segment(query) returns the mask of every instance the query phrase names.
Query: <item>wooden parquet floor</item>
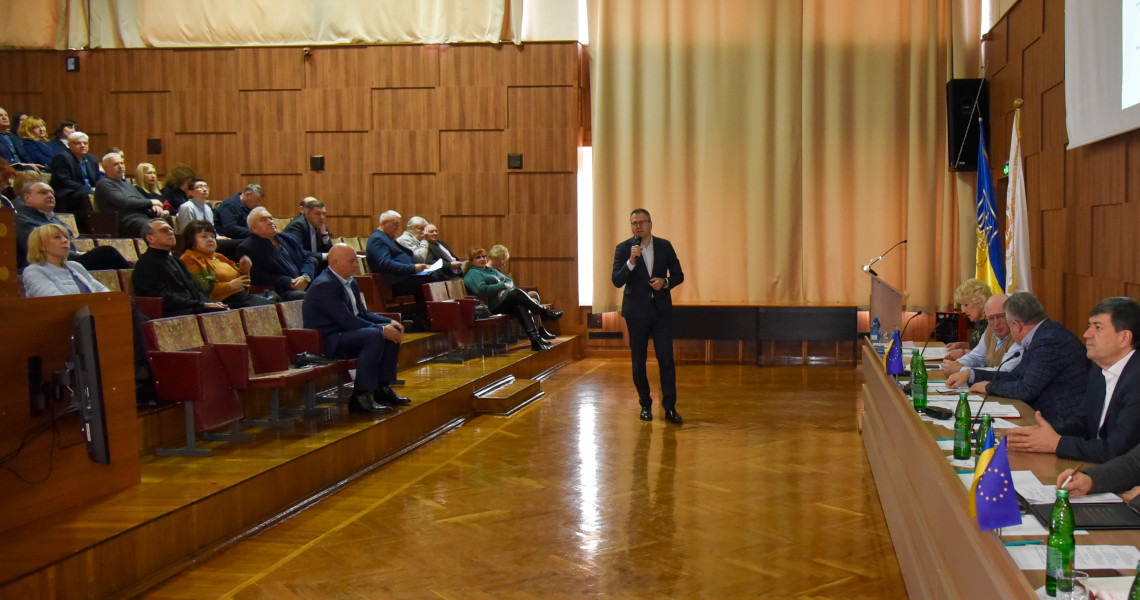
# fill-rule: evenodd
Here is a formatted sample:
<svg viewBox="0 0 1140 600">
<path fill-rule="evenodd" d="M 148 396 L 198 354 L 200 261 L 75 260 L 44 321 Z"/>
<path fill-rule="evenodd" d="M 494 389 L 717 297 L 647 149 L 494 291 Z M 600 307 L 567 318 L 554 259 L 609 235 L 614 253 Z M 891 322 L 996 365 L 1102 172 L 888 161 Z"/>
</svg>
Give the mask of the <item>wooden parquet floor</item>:
<svg viewBox="0 0 1140 600">
<path fill-rule="evenodd" d="M 664 422 L 658 406 L 653 423 L 640 423 L 627 361 L 592 359 L 573 363 L 542 383 L 547 396 L 510 417 L 479 417 L 446 436 L 379 469 L 300 514 L 238 544 L 149 591 L 144 597 L 157 599 L 230 597 L 287 599 L 364 598 L 706 598 L 891 599 L 907 597 L 858 433 L 854 429 L 854 402 L 860 377 L 855 369 L 824 367 L 678 366 L 679 410 L 687 421 L 680 427 Z"/>
</svg>

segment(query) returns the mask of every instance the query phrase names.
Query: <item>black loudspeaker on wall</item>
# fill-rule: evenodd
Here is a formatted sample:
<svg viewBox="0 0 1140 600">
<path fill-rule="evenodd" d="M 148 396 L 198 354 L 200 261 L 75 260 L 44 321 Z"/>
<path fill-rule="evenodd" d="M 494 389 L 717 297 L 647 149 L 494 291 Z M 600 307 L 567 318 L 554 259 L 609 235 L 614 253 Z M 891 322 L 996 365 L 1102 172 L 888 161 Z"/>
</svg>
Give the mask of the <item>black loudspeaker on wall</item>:
<svg viewBox="0 0 1140 600">
<path fill-rule="evenodd" d="M 949 158 L 950 171 L 977 171 L 978 132 L 978 116 L 982 118 L 987 144 L 991 138 L 990 133 L 988 85 L 985 79 L 952 79 L 947 84 L 947 106 Z M 977 99 L 977 111 L 973 109 Z M 979 96 L 979 85 L 982 91 Z"/>
</svg>

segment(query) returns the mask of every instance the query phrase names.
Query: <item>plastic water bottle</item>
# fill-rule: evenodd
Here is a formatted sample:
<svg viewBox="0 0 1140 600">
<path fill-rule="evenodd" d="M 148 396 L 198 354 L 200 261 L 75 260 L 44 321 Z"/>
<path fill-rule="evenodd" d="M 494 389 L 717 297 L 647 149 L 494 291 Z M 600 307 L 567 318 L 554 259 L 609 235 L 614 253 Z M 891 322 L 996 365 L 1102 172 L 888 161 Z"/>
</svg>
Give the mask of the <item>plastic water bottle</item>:
<svg viewBox="0 0 1140 600">
<path fill-rule="evenodd" d="M 870 332 L 870 338 L 872 343 L 876 344 L 881 342 L 881 323 L 877 317 L 875 317 L 872 322 Z"/>
</svg>

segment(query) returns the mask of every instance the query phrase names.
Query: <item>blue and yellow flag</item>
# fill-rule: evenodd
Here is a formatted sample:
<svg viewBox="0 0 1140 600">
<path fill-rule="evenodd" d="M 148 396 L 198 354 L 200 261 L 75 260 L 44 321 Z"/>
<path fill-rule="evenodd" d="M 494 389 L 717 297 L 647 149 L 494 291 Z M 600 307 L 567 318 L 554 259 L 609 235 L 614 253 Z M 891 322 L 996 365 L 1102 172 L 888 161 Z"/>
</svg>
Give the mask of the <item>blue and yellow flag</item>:
<svg viewBox="0 0 1140 600">
<path fill-rule="evenodd" d="M 987 433 L 982 452 L 977 458 L 974 480 L 971 486 L 971 494 L 973 501 L 970 506 L 972 516 L 976 517 L 980 531 L 984 531 L 1021 524 L 1021 517 L 1012 478 L 1005 440 L 995 449 L 992 427 Z"/>
<path fill-rule="evenodd" d="M 979 119 L 979 141 L 977 175 L 976 215 L 977 225 L 976 278 L 987 283 L 993 293 L 1003 293 L 1005 285 L 1005 255 L 1003 247 L 1003 234 L 998 228 L 994 200 L 994 189 L 992 175 L 989 168 L 983 127 Z"/>
<path fill-rule="evenodd" d="M 896 375 L 904 372 L 904 367 L 902 357 L 902 345 L 901 336 L 899 330 L 895 329 L 891 339 L 884 354 L 884 366 L 885 370 L 888 375 Z"/>
</svg>

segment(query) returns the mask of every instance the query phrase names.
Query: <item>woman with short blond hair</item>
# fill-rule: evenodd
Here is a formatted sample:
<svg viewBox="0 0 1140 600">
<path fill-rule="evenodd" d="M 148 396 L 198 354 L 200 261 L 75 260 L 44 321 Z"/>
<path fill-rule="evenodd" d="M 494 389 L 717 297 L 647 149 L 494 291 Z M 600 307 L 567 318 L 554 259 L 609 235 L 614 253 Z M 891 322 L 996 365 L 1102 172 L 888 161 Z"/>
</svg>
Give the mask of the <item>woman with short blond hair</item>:
<svg viewBox="0 0 1140 600">
<path fill-rule="evenodd" d="M 975 278 L 970 278 L 965 281 L 954 290 L 954 301 L 972 324 L 967 342 L 953 342 L 946 345 L 949 351 L 946 357 L 949 360 L 956 360 L 968 352 L 979 343 L 986 330 L 987 323 L 984 308 L 986 302 L 993 293 L 989 285 L 985 282 Z"/>
</svg>

